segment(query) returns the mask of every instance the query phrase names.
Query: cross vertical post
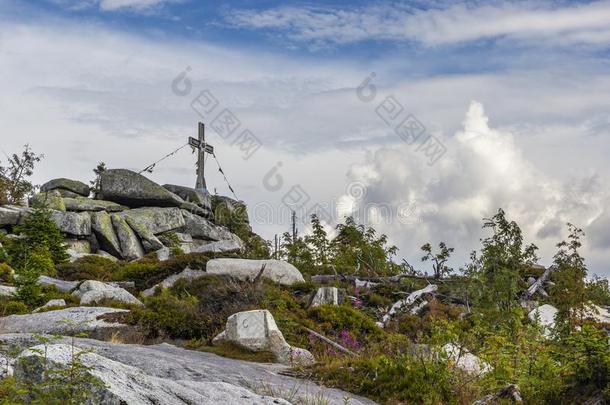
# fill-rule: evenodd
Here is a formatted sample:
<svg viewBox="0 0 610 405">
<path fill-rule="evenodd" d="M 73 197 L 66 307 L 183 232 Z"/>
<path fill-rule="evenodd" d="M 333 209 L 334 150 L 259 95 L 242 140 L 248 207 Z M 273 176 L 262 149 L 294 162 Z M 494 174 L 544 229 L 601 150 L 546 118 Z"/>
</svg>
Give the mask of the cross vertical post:
<svg viewBox="0 0 610 405">
<path fill-rule="evenodd" d="M 196 189 L 207 189 L 206 181 L 205 180 L 204 173 L 205 149 L 201 146 L 205 145 L 205 126 L 203 122 L 199 122 L 198 129 L 198 139 L 200 147 L 198 149 L 197 172 Z"/>
</svg>

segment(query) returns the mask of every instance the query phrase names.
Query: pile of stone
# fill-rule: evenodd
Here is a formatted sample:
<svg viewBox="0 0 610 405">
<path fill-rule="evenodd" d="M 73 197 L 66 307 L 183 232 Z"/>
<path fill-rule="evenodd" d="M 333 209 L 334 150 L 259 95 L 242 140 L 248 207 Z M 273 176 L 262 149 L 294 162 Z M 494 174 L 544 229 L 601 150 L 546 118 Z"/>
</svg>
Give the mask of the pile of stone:
<svg viewBox="0 0 610 405">
<path fill-rule="evenodd" d="M 94 254 L 124 260 L 136 260 L 155 250 L 159 257 L 167 257 L 171 245 L 177 244 L 184 252 L 237 252 L 243 249 L 243 242 L 226 228 L 215 224 L 212 212 L 211 197 L 207 191 L 176 185 L 160 185 L 137 173 L 123 169 L 112 169 L 101 173 L 99 191 L 90 199 L 90 188 L 82 182 L 63 178 L 51 180 L 41 187 L 41 192 L 33 197 L 32 204 L 45 204 L 51 211 L 51 217 L 66 237 L 69 252 L 73 260 L 85 255 Z M 0 206 L 0 227 L 9 232 L 28 214 L 30 208 L 11 206 Z M 240 207 L 239 202 L 223 197 L 223 202 L 230 207 Z"/>
</svg>

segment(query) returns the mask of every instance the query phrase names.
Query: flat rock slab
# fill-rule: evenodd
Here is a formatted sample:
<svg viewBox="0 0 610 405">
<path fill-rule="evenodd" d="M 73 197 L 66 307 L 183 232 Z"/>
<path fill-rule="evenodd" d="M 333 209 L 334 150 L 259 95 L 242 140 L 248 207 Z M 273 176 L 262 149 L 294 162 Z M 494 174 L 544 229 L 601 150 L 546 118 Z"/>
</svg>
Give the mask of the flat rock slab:
<svg viewBox="0 0 610 405">
<path fill-rule="evenodd" d="M 112 332 L 130 327 L 127 325 L 106 321 L 98 318 L 104 315 L 122 312 L 128 312 L 127 310 L 101 307 L 73 307 L 69 308 L 39 313 L 20 315 L 12 315 L 0 319 L 0 333 L 40 333 L 66 335 L 71 335 L 83 332 L 90 333 L 94 336 L 106 336 Z"/>
<path fill-rule="evenodd" d="M 101 381 L 101 386 L 93 386 L 88 396 L 88 403 L 117 405 L 126 404 L 216 404 L 220 402 L 236 404 L 246 404 L 269 405 L 273 404 L 290 405 L 287 401 L 259 395 L 245 388 L 221 382 L 203 382 L 174 380 L 169 376 L 159 377 L 148 375 L 138 368 L 112 360 L 95 353 L 84 352 L 80 349 L 73 349 L 70 344 L 58 343 L 47 345 L 38 345 L 22 352 L 14 369 L 14 374 L 17 379 L 27 381 L 39 381 L 47 367 L 68 367 L 71 363 L 74 352 L 79 353 L 79 360 L 87 368 L 85 372 Z"/>
<path fill-rule="evenodd" d="M 127 207 L 113 202 L 108 201 L 91 199 L 84 197 L 68 198 L 64 197 L 63 200 L 66 211 L 74 211 L 78 212 L 87 211 L 96 211 L 119 212 L 128 209 Z"/>
<path fill-rule="evenodd" d="M 47 276 L 40 276 L 38 280 L 38 284 L 42 286 L 47 286 L 52 285 L 56 287 L 59 291 L 64 292 L 69 292 L 76 288 L 79 282 L 72 281 L 68 281 L 57 279 Z"/>
<path fill-rule="evenodd" d="M 76 346 L 85 349 L 91 349 L 100 356 L 137 368 L 147 375 L 162 378 L 170 378 L 174 381 L 207 382 L 220 382 L 247 388 L 251 390 L 264 386 L 272 388 L 274 392 L 282 392 L 287 393 L 297 389 L 297 397 L 304 397 L 309 399 L 308 403 L 317 403 L 314 398 L 323 398 L 330 404 L 345 405 L 345 398 L 349 398 L 348 405 L 372 405 L 376 402 L 337 389 L 327 388 L 310 381 L 282 375 L 279 373 L 288 370 L 287 366 L 276 364 L 263 364 L 225 358 L 209 353 L 188 350 L 165 344 L 149 346 L 122 344 L 115 344 L 89 339 L 75 338 Z M 0 342 L 9 345 L 17 345 L 27 347 L 38 343 L 33 336 L 25 334 L 0 335 Z"/>
<path fill-rule="evenodd" d="M 223 240 L 219 241 L 212 242 L 202 245 L 190 243 L 188 248 L 189 252 L 194 253 L 236 253 L 242 251 L 244 248 L 243 242 L 235 240 Z"/>
<path fill-rule="evenodd" d="M 227 275 L 244 280 L 253 280 L 258 274 L 263 266 L 265 266 L 262 276 L 273 281 L 283 285 L 291 285 L 298 282 L 304 282 L 304 278 L 297 268 L 286 262 L 278 260 L 261 260 L 239 259 L 222 258 L 220 259 L 213 259 L 207 262 L 206 267 L 206 272 L 210 274 L 221 275 Z"/>
<path fill-rule="evenodd" d="M 101 199 L 115 202 L 130 207 L 142 207 L 146 206 L 161 207 L 178 207 L 185 201 L 178 196 L 154 182 L 139 174 L 129 170 L 123 169 L 111 169 L 103 172 L 100 178 L 100 193 Z"/>
</svg>

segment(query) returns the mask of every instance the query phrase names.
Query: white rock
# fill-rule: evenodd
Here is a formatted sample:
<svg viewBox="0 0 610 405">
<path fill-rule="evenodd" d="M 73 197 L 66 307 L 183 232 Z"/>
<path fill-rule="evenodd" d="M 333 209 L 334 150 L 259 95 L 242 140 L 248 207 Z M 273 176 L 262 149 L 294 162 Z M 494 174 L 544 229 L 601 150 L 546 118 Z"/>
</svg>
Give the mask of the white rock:
<svg viewBox="0 0 610 405">
<path fill-rule="evenodd" d="M 90 402 L 116 405 L 123 404 L 216 404 L 220 403 L 243 404 L 290 404 L 284 400 L 258 395 L 248 389 L 224 382 L 184 381 L 152 376 L 135 367 L 107 358 L 95 353 L 83 352 L 80 348 L 73 349 L 69 344 L 53 344 L 45 346 L 39 345 L 24 351 L 19 357 L 20 361 L 15 365 L 15 376 L 26 381 L 35 381 L 43 377 L 39 374 L 46 369 L 40 365 L 49 363 L 53 367 L 68 367 L 73 360 L 73 350 L 79 355 L 79 359 L 87 369 L 87 373 L 99 379 L 103 384 L 91 387 Z"/>
<path fill-rule="evenodd" d="M 193 253 L 234 253 L 238 252 L 243 251 L 244 247 L 242 240 L 222 240 L 201 245 L 197 245 L 191 244 L 188 250 Z"/>
<path fill-rule="evenodd" d="M 90 305 L 98 303 L 106 299 L 128 304 L 143 305 L 139 300 L 126 290 L 120 287 L 94 280 L 87 280 L 80 285 L 78 289 L 72 294 L 79 296 L 81 305 Z"/>
<path fill-rule="evenodd" d="M 12 286 L 0 285 L 0 297 L 7 297 L 12 296 L 16 294 L 16 287 Z"/>
<path fill-rule="evenodd" d="M 32 311 L 34 313 L 40 312 L 42 310 L 51 307 L 65 307 L 66 303 L 64 299 L 52 299 L 42 306 Z"/>
<path fill-rule="evenodd" d="M 243 280 L 253 280 L 259 273 L 263 265 L 265 266 L 263 277 L 283 285 L 291 285 L 298 282 L 304 282 L 304 278 L 297 268 L 286 262 L 278 260 L 261 260 L 239 259 L 222 258 L 220 259 L 213 259 L 207 262 L 206 267 L 206 272 L 210 274 L 231 276 Z"/>
<path fill-rule="evenodd" d="M 443 346 L 443 350 L 447 355 L 450 361 L 454 362 L 456 367 L 469 373 L 480 375 L 491 371 L 491 366 L 465 349 L 453 344 L 449 343 Z"/>
<path fill-rule="evenodd" d="M 594 304 L 590 304 L 585 308 L 584 315 L 585 318 L 593 319 L 596 322 L 604 324 L 610 324 L 610 311 L 606 308 Z"/>
<path fill-rule="evenodd" d="M 559 311 L 554 307 L 548 304 L 544 304 L 533 310 L 528 314 L 529 319 L 533 321 L 538 321 L 543 328 L 543 334 L 548 337 L 552 334 L 552 331 L 555 325 L 555 317 Z"/>
<path fill-rule="evenodd" d="M 162 248 L 157 250 L 155 253 L 157 257 L 157 260 L 161 262 L 164 261 L 168 260 L 170 257 L 170 252 L 171 254 L 170 248 L 166 247 L 164 247 Z"/>
<path fill-rule="evenodd" d="M 191 280 L 206 276 L 207 274 L 206 272 L 199 270 L 193 270 L 187 267 L 181 272 L 177 274 L 172 275 L 168 277 L 161 282 L 150 288 L 142 292 L 142 296 L 149 296 L 153 295 L 157 287 L 169 288 L 173 286 L 176 282 L 182 279 Z"/>
<path fill-rule="evenodd" d="M 316 292 L 311 301 L 310 307 L 315 307 L 321 305 L 340 305 L 340 293 L 338 287 L 320 287 Z"/>
<path fill-rule="evenodd" d="M 315 363 L 313 355 L 304 349 L 295 348 L 290 346 L 285 340 L 282 333 L 277 326 L 271 313 L 266 310 L 254 310 L 236 313 L 232 315 L 227 319 L 226 328 L 224 332 L 214 338 L 213 343 L 216 344 L 224 340 L 231 342 L 252 351 L 265 351 L 273 353 L 276 357 L 278 362 L 286 364 L 301 365 L 309 365 Z"/>
<path fill-rule="evenodd" d="M 103 315 L 121 312 L 128 312 L 127 310 L 111 308 L 97 307 L 73 307 L 64 309 L 31 314 L 19 315 L 12 315 L 0 319 L 0 331 L 3 333 L 42 333 L 64 335 L 71 335 L 76 333 L 85 332 L 90 333 L 95 336 L 102 336 L 128 327 L 128 325 L 110 322 L 98 318 Z"/>
<path fill-rule="evenodd" d="M 11 358 L 2 354 L 0 354 L 0 380 L 13 375 L 14 370 L 13 368 L 15 360 Z"/>
</svg>

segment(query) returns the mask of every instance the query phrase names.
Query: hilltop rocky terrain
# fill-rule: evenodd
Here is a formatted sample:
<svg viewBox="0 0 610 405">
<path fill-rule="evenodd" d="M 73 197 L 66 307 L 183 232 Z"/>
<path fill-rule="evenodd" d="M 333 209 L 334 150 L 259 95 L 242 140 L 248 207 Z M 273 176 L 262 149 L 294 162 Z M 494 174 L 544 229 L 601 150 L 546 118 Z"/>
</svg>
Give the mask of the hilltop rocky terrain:
<svg viewBox="0 0 610 405">
<path fill-rule="evenodd" d="M 243 202 L 182 186 L 160 185 L 130 170 L 115 169 L 102 171 L 93 188 L 81 182 L 64 178 L 47 181 L 27 204 L 0 204 L 0 397 L 5 403 L 196 404 L 225 402 L 250 404 L 489 403 L 522 402 L 526 403 L 588 401 L 601 404 L 609 398 L 610 351 L 608 345 L 610 292 L 603 280 L 586 281 L 580 272 L 578 231 L 560 249 L 555 264 L 546 268 L 536 264 L 529 246 L 524 245 L 517 225 L 505 219 L 502 210 L 493 218 L 494 232 L 460 275 L 452 274 L 445 261 L 452 250 L 441 244 L 438 252 L 424 244 L 424 261 L 432 262 L 433 277 L 404 262 L 401 266 L 391 261 L 396 248 L 387 245 L 387 238 L 348 218 L 331 240 L 314 215 L 311 236 L 283 235 L 280 250 L 272 253 L 267 242 L 253 232 Z"/>
</svg>

